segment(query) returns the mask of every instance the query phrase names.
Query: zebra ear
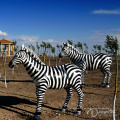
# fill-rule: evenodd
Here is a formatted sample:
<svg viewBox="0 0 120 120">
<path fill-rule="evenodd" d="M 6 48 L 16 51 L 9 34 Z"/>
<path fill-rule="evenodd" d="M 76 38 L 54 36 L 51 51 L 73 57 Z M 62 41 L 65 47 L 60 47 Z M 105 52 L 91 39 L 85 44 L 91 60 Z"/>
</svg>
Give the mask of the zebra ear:
<svg viewBox="0 0 120 120">
<path fill-rule="evenodd" d="M 21 49 L 22 51 L 24 48 L 24 44 L 22 44 Z"/>
<path fill-rule="evenodd" d="M 69 46 L 69 42 L 67 40 L 66 45 Z"/>
<path fill-rule="evenodd" d="M 68 45 L 65 43 L 63 43 L 64 48 L 66 46 Z"/>
</svg>

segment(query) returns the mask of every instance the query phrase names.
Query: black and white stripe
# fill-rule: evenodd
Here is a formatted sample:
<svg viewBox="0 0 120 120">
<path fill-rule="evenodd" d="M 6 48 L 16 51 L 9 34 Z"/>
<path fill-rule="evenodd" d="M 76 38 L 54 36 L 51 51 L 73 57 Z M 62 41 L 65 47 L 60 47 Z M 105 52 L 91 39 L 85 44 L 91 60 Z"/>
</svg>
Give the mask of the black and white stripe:
<svg viewBox="0 0 120 120">
<path fill-rule="evenodd" d="M 15 55 L 9 64 L 9 67 L 13 67 L 17 64 L 24 64 L 24 66 L 29 75 L 32 77 L 36 85 L 37 104 L 36 112 L 34 118 L 35 119 L 36 119 L 40 118 L 41 108 L 42 102 L 45 92 L 47 89 L 47 88 L 56 89 L 65 88 L 66 92 L 67 92 L 67 96 L 65 102 L 63 106 L 62 111 L 65 111 L 67 107 L 67 105 L 72 95 L 72 88 L 74 88 L 78 94 L 79 97 L 77 110 L 77 114 L 79 114 L 81 113 L 81 109 L 83 97 L 83 93 L 81 89 L 82 82 L 81 80 L 82 74 L 82 70 L 77 66 L 73 64 L 66 64 L 59 66 L 48 66 L 43 63 L 37 56 L 36 54 L 31 52 L 29 49 L 24 47 L 26 49 L 23 49 L 16 53 Z M 85 61 L 84 60 L 83 66 L 84 68 L 85 62 Z"/>
<path fill-rule="evenodd" d="M 102 86 L 104 86 L 105 85 L 106 77 L 107 79 L 106 87 L 109 87 L 111 74 L 110 70 L 110 66 L 112 62 L 112 58 L 109 56 L 103 53 L 97 53 L 94 55 L 81 54 L 79 51 L 67 42 L 65 45 L 64 43 L 64 45 L 61 52 L 60 51 L 59 57 L 62 57 L 67 55 L 73 63 L 79 66 L 80 68 L 81 64 L 81 60 L 84 59 L 86 59 L 86 70 L 93 70 L 100 69 L 101 71 L 104 75 L 103 81 L 102 82 Z M 83 82 L 84 84 L 84 81 Z"/>
</svg>

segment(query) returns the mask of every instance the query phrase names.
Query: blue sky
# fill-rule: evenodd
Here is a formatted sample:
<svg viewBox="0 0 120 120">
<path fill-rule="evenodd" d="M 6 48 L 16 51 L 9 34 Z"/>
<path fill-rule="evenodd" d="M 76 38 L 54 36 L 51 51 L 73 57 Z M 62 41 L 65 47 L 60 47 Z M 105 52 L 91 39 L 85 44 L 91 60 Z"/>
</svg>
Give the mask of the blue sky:
<svg viewBox="0 0 120 120">
<path fill-rule="evenodd" d="M 97 44 L 100 45 L 104 44 L 106 37 L 106 35 L 111 35 L 109 36 L 117 37 L 120 44 L 120 1 L 118 0 L 0 0 L 0 38 L 1 40 L 4 36 L 6 40 L 16 40 L 19 47 L 23 42 L 26 46 L 27 45 L 31 44 L 36 45 L 36 41 L 37 42 L 41 43 L 41 41 L 49 42 L 54 46 L 57 44 L 61 44 L 69 39 L 72 40 L 75 45 L 78 42 L 86 43 L 88 45 L 89 49 L 89 53 L 91 53 L 91 49 L 94 47 L 92 46 Z"/>
</svg>

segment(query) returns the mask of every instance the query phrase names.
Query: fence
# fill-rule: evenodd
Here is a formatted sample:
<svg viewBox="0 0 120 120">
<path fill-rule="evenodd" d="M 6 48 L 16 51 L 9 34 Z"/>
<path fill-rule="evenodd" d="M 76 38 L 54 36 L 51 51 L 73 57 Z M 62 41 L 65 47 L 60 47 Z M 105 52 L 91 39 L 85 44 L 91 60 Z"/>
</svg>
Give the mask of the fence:
<svg viewBox="0 0 120 120">
<path fill-rule="evenodd" d="M 9 56 L 8 53 L 8 51 L 2 51 L 1 53 L 0 51 L 0 56 L 3 56 L 1 55 L 5 56 Z M 13 55 L 13 51 L 10 51 L 10 55 Z"/>
</svg>

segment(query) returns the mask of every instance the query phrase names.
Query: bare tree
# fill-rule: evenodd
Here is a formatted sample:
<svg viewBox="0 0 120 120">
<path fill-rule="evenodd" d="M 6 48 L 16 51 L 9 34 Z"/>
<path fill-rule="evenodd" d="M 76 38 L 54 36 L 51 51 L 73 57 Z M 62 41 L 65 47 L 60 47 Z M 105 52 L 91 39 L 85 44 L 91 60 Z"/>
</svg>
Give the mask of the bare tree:
<svg viewBox="0 0 120 120">
<path fill-rule="evenodd" d="M 118 80 L 118 54 L 119 46 L 118 42 L 117 37 L 113 38 L 113 36 L 111 36 L 107 35 L 106 38 L 105 45 L 105 49 L 107 46 L 107 49 L 108 53 L 113 54 L 111 55 L 115 56 L 116 64 L 116 71 L 115 84 L 115 90 L 113 104 L 113 120 L 115 120 L 115 104 L 117 92 L 118 86 L 117 84 Z"/>
</svg>

